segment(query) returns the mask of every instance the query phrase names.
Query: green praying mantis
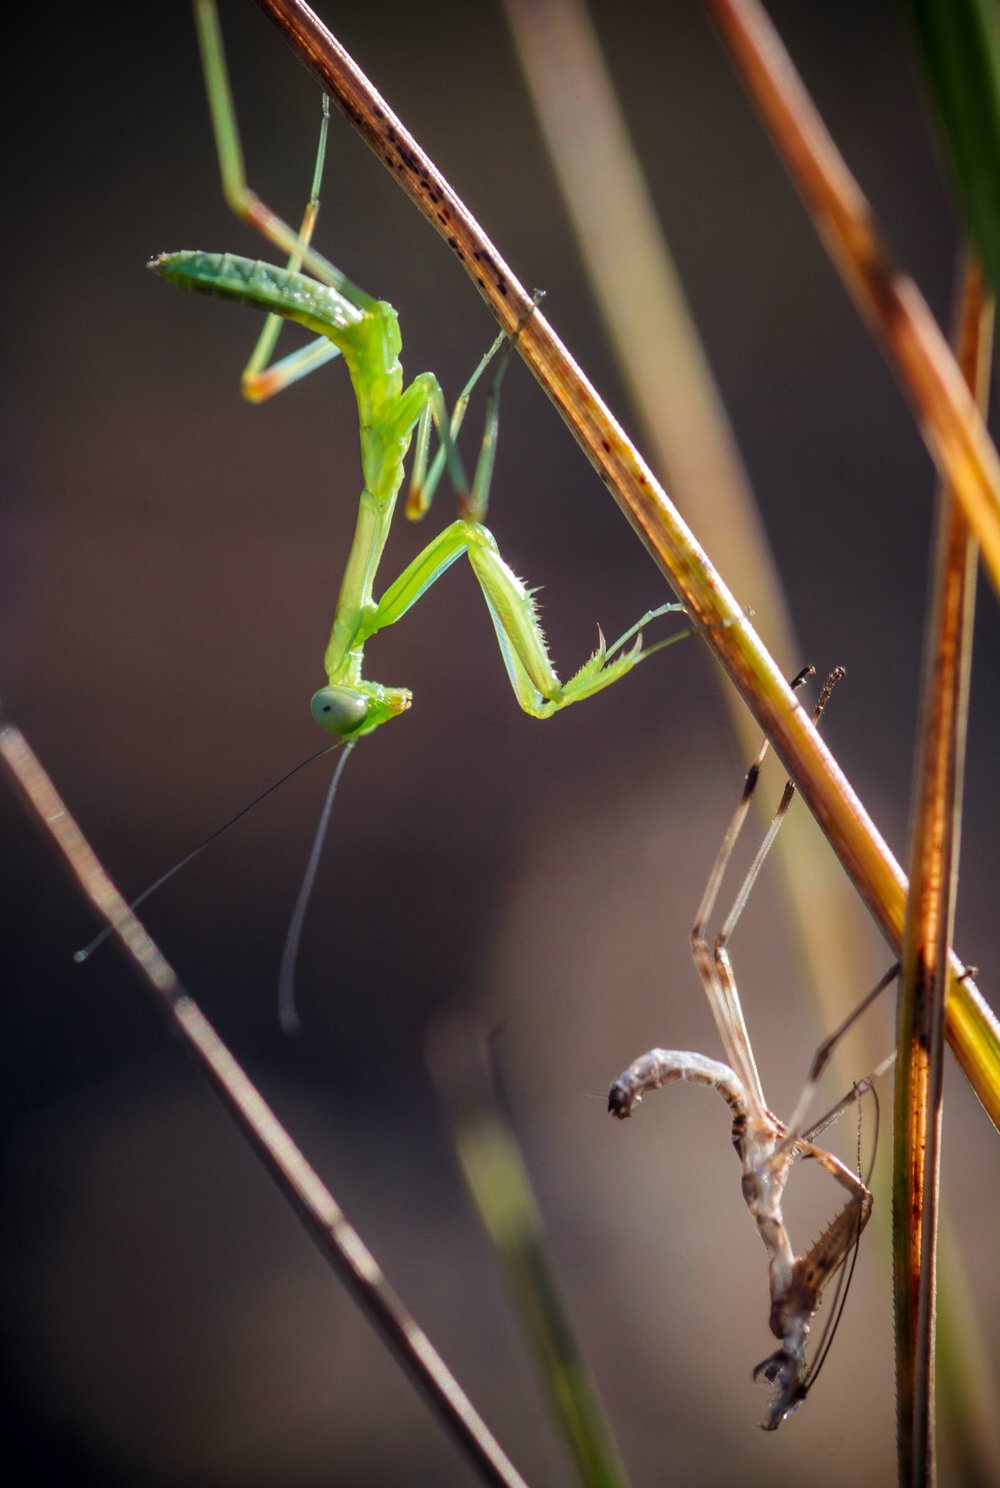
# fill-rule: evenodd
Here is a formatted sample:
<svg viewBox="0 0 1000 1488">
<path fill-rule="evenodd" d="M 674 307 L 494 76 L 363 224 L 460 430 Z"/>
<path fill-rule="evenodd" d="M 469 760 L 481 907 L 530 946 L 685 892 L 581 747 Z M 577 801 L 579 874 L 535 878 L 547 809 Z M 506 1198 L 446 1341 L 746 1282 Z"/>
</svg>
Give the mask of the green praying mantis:
<svg viewBox="0 0 1000 1488">
<path fill-rule="evenodd" d="M 644 625 L 667 612 L 685 612 L 681 604 L 667 603 L 650 610 L 609 647 L 600 633 L 597 650 L 569 680 L 561 682 L 551 663 L 533 595 L 504 561 L 484 520 L 496 441 L 499 385 L 513 342 L 502 334 L 481 361 L 449 417 L 438 378 L 425 371 L 404 387 L 399 322 L 394 308 L 359 289 L 310 246 L 318 209 L 329 108 L 326 98 L 310 200 L 298 233 L 274 213 L 248 188 L 216 7 L 212 0 L 195 0 L 196 24 L 225 197 L 235 212 L 289 256 L 284 268 L 232 255 L 187 251 L 159 254 L 148 266 L 179 286 L 253 306 L 268 316 L 243 376 L 243 392 L 254 402 L 270 397 L 339 355 L 343 358 L 357 400 L 364 482 L 354 536 L 345 566 L 324 663 L 327 681 L 311 698 L 311 714 L 320 727 L 347 743 L 356 741 L 409 709 L 411 691 L 365 678 L 365 647 L 370 637 L 401 620 L 413 605 L 464 553 L 479 582 L 517 701 L 527 714 L 543 719 L 612 685 L 653 653 L 691 633 L 690 628 L 647 647 L 641 638 Z M 407 509 L 410 518 L 423 517 L 446 468 L 458 494 L 459 516 L 421 550 L 377 600 L 374 585 L 415 435 L 416 445 Z M 487 406 L 486 427 L 471 487 L 467 484 L 455 441 L 473 386 L 506 341 Z M 272 364 L 271 355 L 284 320 L 297 322 L 313 333 L 316 340 Z M 429 459 L 432 424 L 441 444 L 432 463 Z"/>
</svg>

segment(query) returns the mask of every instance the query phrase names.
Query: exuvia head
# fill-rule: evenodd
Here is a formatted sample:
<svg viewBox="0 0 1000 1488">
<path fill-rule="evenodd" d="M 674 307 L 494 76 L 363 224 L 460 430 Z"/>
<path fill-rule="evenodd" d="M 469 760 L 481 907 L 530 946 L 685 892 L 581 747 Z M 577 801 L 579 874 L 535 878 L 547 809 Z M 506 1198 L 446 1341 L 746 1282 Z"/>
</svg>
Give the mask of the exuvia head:
<svg viewBox="0 0 1000 1488">
<path fill-rule="evenodd" d="M 805 1360 L 783 1346 L 758 1365 L 753 1372 L 754 1383 L 764 1383 L 772 1386 L 772 1394 L 769 1402 L 767 1419 L 761 1424 L 765 1430 L 774 1430 L 805 1400 L 809 1383 L 805 1376 Z"/>
<path fill-rule="evenodd" d="M 373 683 L 362 682 L 356 686 L 330 684 L 319 689 L 311 698 L 310 709 L 314 721 L 325 731 L 347 739 L 353 739 L 363 736 L 408 709 L 413 698 L 409 690 L 389 688 Z"/>
</svg>

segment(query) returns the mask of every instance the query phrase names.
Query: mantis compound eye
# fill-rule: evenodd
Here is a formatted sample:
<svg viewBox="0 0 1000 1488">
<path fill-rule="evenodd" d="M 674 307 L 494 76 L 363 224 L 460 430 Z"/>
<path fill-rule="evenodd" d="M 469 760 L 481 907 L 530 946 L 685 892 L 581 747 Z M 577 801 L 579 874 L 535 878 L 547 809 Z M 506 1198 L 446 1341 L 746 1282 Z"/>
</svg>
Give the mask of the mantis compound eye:
<svg viewBox="0 0 1000 1488">
<path fill-rule="evenodd" d="M 350 688 L 327 686 L 318 690 L 311 699 L 310 708 L 314 721 L 327 732 L 346 736 L 356 731 L 365 721 L 368 711 L 368 701 L 364 695 Z"/>
</svg>

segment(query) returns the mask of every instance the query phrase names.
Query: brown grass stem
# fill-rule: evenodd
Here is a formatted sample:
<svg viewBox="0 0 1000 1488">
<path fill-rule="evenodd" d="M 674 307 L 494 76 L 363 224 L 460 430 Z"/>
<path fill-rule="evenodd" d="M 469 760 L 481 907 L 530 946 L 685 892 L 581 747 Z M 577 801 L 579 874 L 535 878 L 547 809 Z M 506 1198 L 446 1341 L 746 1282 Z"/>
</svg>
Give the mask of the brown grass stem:
<svg viewBox="0 0 1000 1488">
<path fill-rule="evenodd" d="M 936 1297 L 936 1267 L 947 957 L 951 940 L 958 871 L 958 846 L 974 614 L 977 549 L 967 518 L 952 489 L 940 490 L 924 663 L 924 690 L 913 793 L 910 895 L 904 935 L 897 1041 L 894 1141 L 894 1295 L 897 1345 L 897 1437 L 900 1483 L 917 1486 L 935 1481 L 935 1435 L 934 1352 Z M 956 351 L 964 376 L 980 407 L 986 407 L 992 349 L 993 301 L 984 289 L 980 263 L 972 260 L 964 271 L 957 314 Z"/>
</svg>

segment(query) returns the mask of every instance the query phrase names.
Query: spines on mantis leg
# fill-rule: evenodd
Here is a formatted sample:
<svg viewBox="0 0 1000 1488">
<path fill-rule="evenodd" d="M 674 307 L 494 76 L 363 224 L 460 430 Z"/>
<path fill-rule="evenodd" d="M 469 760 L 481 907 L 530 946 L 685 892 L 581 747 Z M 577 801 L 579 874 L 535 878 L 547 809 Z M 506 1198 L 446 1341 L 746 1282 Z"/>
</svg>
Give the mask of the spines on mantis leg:
<svg viewBox="0 0 1000 1488">
<path fill-rule="evenodd" d="M 522 707 L 536 716 L 545 716 L 546 705 L 560 685 L 550 659 L 534 591 L 526 586 L 501 556 L 494 535 L 480 523 L 465 521 L 464 526 L 468 557 L 485 597 L 508 673 Z"/>
<path fill-rule="evenodd" d="M 478 522 L 465 521 L 467 553 L 484 594 L 512 686 L 522 708 L 536 718 L 547 718 L 566 706 L 594 695 L 626 675 L 646 655 L 639 637 L 629 651 L 621 652 L 620 647 L 639 629 L 635 626 L 608 649 L 601 635 L 595 653 L 563 684 L 552 666 L 533 594 L 501 558 L 493 535 Z"/>
<path fill-rule="evenodd" d="M 598 646 L 592 654 L 564 685 L 565 690 L 570 693 L 579 690 L 582 696 L 588 696 L 599 688 L 590 685 L 599 683 L 601 688 L 611 685 L 632 670 L 643 657 L 641 635 L 630 648 L 608 661 L 607 656 L 607 645 L 603 632 L 598 628 Z"/>
<path fill-rule="evenodd" d="M 289 271 L 264 262 L 235 255 L 186 250 L 152 256 L 147 265 L 151 270 L 181 287 L 250 305 L 268 312 L 275 312 L 341 345 L 346 333 L 363 323 L 367 315 L 336 290 L 302 274 Z"/>
</svg>

